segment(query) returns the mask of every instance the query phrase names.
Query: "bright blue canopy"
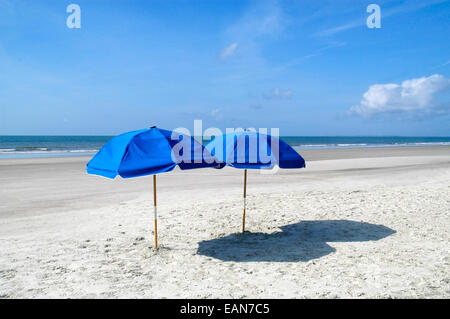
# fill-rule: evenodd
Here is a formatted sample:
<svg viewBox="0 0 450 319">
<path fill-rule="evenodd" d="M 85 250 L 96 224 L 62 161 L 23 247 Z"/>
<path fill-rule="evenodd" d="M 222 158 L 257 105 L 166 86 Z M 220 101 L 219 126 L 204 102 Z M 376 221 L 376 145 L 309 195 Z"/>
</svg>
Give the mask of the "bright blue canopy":
<svg viewBox="0 0 450 319">
<path fill-rule="evenodd" d="M 279 138 L 269 135 L 262 134 L 258 132 L 250 131 L 239 131 L 215 137 L 212 141 L 207 144 L 205 148 L 222 163 L 222 167 L 226 165 L 232 166 L 236 168 L 249 169 L 271 168 L 277 165 L 281 168 L 301 168 L 305 167 L 305 160 L 290 146 Z"/>
<path fill-rule="evenodd" d="M 113 179 L 118 175 L 125 178 L 157 174 L 173 170 L 177 164 L 182 169 L 190 169 L 216 166 L 215 159 L 200 143 L 190 136 L 179 134 L 174 132 L 153 127 L 153 128 L 129 132 L 115 137 L 105 144 L 95 156 L 90 161 L 87 165 L 87 173 L 92 174 L 99 175 Z"/>
</svg>

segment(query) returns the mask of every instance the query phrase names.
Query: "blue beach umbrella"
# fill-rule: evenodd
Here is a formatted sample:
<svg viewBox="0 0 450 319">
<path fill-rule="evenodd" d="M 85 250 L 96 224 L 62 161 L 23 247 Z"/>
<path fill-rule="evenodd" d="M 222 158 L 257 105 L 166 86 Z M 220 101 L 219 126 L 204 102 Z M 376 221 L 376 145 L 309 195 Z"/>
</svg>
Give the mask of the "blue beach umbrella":
<svg viewBox="0 0 450 319">
<path fill-rule="evenodd" d="M 190 136 L 180 134 L 167 130 L 151 127 L 153 128 L 129 132 L 116 136 L 103 146 L 87 165 L 87 173 L 97 175 L 113 179 L 118 175 L 124 178 L 129 178 L 148 175 L 153 175 L 154 207 L 155 247 L 157 247 L 157 213 L 156 190 L 156 174 L 172 171 L 178 165 L 181 170 L 217 166 L 216 160 L 209 152 L 204 149 L 203 145 Z"/>
<path fill-rule="evenodd" d="M 244 187 L 243 196 L 244 200 L 242 232 L 245 232 L 246 197 L 247 169 L 266 169 L 273 168 L 276 164 L 281 168 L 286 169 L 305 168 L 305 161 L 301 155 L 290 146 L 279 138 L 253 131 L 246 130 L 244 131 L 239 131 L 215 137 L 212 141 L 208 143 L 205 147 L 210 153 L 218 159 L 219 165 L 215 168 L 222 168 L 227 165 L 240 169 L 244 169 Z"/>
</svg>

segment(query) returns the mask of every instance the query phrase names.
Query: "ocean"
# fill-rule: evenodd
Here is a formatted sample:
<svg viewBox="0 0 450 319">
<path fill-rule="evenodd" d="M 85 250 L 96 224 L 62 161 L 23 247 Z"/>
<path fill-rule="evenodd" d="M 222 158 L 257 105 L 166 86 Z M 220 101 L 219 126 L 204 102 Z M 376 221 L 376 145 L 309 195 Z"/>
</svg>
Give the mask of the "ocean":
<svg viewBox="0 0 450 319">
<path fill-rule="evenodd" d="M 95 154 L 113 136 L 0 136 L 0 158 L 20 158 L 43 157 L 80 156 L 90 156 Z M 450 137 L 404 137 L 388 136 L 384 137 L 346 136 L 282 136 L 281 139 L 288 143 L 297 150 L 308 149 L 358 148 L 377 147 L 410 146 L 443 145 L 450 145 Z"/>
</svg>

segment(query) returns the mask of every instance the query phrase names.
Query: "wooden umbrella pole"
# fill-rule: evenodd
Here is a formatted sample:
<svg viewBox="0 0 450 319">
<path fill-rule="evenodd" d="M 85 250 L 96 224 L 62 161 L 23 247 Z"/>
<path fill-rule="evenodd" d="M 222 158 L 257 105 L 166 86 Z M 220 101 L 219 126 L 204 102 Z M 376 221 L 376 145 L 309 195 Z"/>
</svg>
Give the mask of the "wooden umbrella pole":
<svg viewBox="0 0 450 319">
<path fill-rule="evenodd" d="M 244 200 L 243 215 L 243 219 L 242 232 L 245 232 L 245 223 L 246 205 L 246 192 L 247 174 L 247 169 L 245 169 L 244 172 L 244 191 L 243 196 Z"/>
<path fill-rule="evenodd" d="M 156 175 L 153 175 L 153 181 L 154 199 L 154 228 L 155 244 L 155 248 L 159 247 L 158 246 L 157 235 L 157 208 L 156 189 Z"/>
</svg>

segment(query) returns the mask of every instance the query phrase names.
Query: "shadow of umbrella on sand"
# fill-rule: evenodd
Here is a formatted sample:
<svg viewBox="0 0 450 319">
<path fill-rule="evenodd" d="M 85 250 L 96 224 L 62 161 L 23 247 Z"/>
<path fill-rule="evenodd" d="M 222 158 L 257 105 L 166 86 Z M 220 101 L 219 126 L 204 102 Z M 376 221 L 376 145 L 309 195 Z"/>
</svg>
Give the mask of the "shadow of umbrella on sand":
<svg viewBox="0 0 450 319">
<path fill-rule="evenodd" d="M 158 244 L 157 237 L 157 212 L 156 189 L 156 174 L 172 171 L 177 165 L 182 170 L 216 166 L 215 158 L 211 156 L 209 152 L 204 149 L 203 145 L 190 136 L 176 133 L 172 131 L 152 127 L 149 129 L 139 130 L 125 133 L 115 137 L 102 147 L 98 153 L 93 157 L 87 165 L 87 173 L 97 175 L 113 179 L 118 175 L 124 178 L 128 178 L 149 175 L 153 175 L 155 247 L 157 248 Z"/>
<path fill-rule="evenodd" d="M 239 169 L 244 169 L 243 209 L 242 232 L 245 232 L 246 204 L 247 169 L 268 169 L 273 168 L 276 164 L 280 168 L 286 169 L 305 168 L 305 161 L 299 153 L 286 143 L 277 137 L 249 130 L 244 130 L 217 136 L 204 147 L 219 160 L 219 165 L 215 168 L 222 168 L 227 165 Z"/>
<path fill-rule="evenodd" d="M 245 262 L 304 262 L 322 257 L 336 251 L 334 248 L 328 245 L 327 242 L 353 242 L 374 241 L 382 239 L 395 233 L 395 231 L 385 226 L 346 220 L 321 220 L 319 221 L 305 221 L 280 227 L 282 231 L 269 234 L 263 233 L 253 233 L 249 232 L 229 235 L 224 237 L 200 242 L 197 252 L 200 255 L 211 257 L 224 261 Z"/>
</svg>

